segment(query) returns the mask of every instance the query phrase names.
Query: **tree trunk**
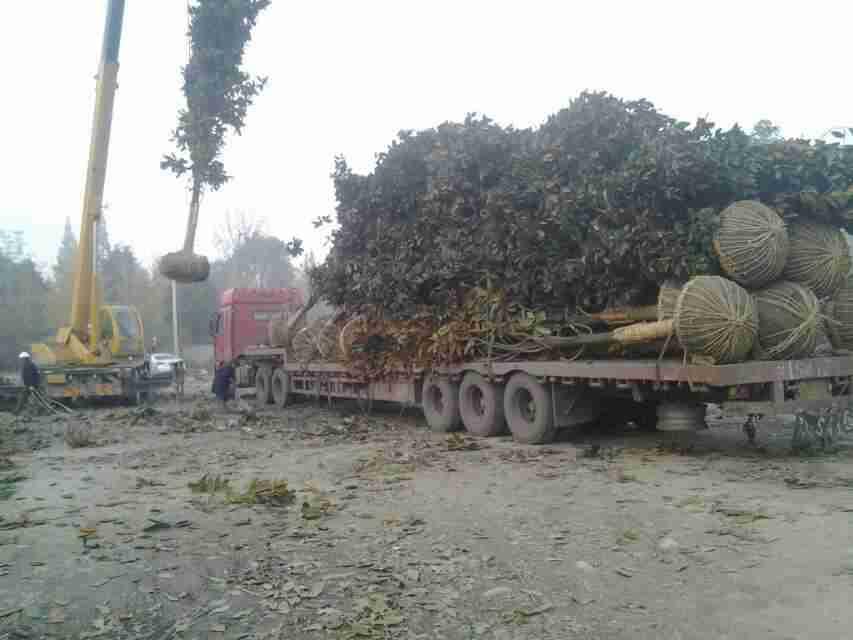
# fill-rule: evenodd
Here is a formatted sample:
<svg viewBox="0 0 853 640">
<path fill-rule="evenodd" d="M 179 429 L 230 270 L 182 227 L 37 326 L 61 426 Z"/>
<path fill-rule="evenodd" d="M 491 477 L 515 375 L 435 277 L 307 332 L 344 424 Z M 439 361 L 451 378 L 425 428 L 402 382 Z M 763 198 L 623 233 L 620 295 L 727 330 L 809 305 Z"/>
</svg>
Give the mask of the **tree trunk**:
<svg viewBox="0 0 853 640">
<path fill-rule="evenodd" d="M 190 255 L 193 251 L 195 238 L 198 221 L 201 193 L 201 181 L 194 179 L 193 184 L 186 235 L 184 246 L 184 252 Z"/>
</svg>

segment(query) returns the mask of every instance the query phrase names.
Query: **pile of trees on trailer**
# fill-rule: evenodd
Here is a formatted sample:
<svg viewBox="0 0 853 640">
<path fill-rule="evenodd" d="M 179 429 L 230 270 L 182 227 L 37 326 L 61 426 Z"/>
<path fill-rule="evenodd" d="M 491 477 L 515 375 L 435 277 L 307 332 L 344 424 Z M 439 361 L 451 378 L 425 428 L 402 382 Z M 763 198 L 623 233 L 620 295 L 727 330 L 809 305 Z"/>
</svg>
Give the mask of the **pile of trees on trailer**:
<svg viewBox="0 0 853 640">
<path fill-rule="evenodd" d="M 789 247 L 801 233 L 779 239 L 807 223 L 835 231 L 853 229 L 853 148 L 822 142 L 749 134 L 737 126 L 723 131 L 703 118 L 691 125 L 662 113 L 646 100 L 627 101 L 605 93 L 583 93 L 535 129 L 504 128 L 488 118 L 471 115 L 460 123 L 447 122 L 432 129 L 400 132 L 367 176 L 354 173 L 344 158 L 338 158 L 333 178 L 338 202 L 330 254 L 312 273 L 312 286 L 323 298 L 345 312 L 336 319 L 339 332 L 352 317 L 371 318 L 363 334 L 384 337 L 389 344 L 366 351 L 416 352 L 421 364 L 495 354 L 495 345 L 524 343 L 530 336 L 568 336 L 597 331 L 601 313 L 614 308 L 655 305 L 664 282 L 683 284 L 698 276 L 722 276 L 753 293 L 779 280 L 809 283 L 774 268 L 788 264 Z M 754 249 L 771 263 L 765 282 L 752 283 L 740 278 L 726 245 L 721 213 L 735 203 L 763 203 L 779 223 L 740 206 L 735 237 L 748 236 L 756 223 L 772 241 Z M 839 280 L 825 291 L 814 292 L 821 299 L 831 298 L 842 284 Z M 834 263 L 833 269 L 850 268 L 847 250 Z M 506 357 L 527 357 L 542 350 L 521 348 Z M 338 350 L 363 352 L 356 339 Z M 584 314 L 592 314 L 588 323 L 576 322 Z M 743 245 L 733 251 L 742 258 Z M 836 238 L 823 239 L 834 247 Z"/>
</svg>

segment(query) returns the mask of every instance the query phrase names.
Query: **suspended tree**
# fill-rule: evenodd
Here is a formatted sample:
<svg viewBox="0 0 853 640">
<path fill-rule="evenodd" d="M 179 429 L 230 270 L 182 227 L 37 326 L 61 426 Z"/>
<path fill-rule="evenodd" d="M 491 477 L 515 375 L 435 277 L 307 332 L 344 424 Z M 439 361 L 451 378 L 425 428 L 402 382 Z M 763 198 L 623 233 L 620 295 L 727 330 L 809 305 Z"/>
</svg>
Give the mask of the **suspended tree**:
<svg viewBox="0 0 853 640">
<path fill-rule="evenodd" d="M 205 190 L 219 190 L 230 178 L 221 159 L 227 132 L 242 133 L 248 109 L 266 84 L 266 78 L 249 74 L 242 69 L 244 53 L 259 14 L 270 4 L 270 0 L 198 0 L 188 6 L 190 53 L 189 60 L 182 70 L 186 106 L 179 111 L 178 124 L 171 137 L 177 150 L 162 157 L 161 168 L 172 171 L 178 178 L 187 177 L 191 195 L 187 228 L 183 250 L 166 256 L 160 262 L 161 273 L 168 278 L 184 282 L 204 281 L 210 272 L 207 258 L 192 255 L 201 199 Z"/>
</svg>

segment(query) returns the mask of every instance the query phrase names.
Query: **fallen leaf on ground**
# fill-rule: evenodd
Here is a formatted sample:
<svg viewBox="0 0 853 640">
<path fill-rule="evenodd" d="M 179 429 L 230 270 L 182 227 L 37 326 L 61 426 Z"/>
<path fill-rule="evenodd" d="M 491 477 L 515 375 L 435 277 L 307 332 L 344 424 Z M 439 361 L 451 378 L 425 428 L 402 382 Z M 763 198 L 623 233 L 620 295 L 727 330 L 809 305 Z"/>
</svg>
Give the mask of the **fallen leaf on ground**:
<svg viewBox="0 0 853 640">
<path fill-rule="evenodd" d="M 622 532 L 619 540 L 620 544 L 626 544 L 635 542 L 640 539 L 640 533 L 633 529 L 629 529 Z"/>
<path fill-rule="evenodd" d="M 188 520 L 182 519 L 171 522 L 167 520 L 149 517 L 148 518 L 150 524 L 146 525 L 143 529 L 144 532 L 149 532 L 166 529 L 175 528 L 182 528 L 187 527 L 192 523 Z"/>
<path fill-rule="evenodd" d="M 211 476 L 205 473 L 198 481 L 188 482 L 188 487 L 195 493 L 207 493 L 211 494 L 228 491 L 229 487 L 229 480 L 225 479 L 220 476 Z"/>
<path fill-rule="evenodd" d="M 515 609 L 511 612 L 504 613 L 504 619 L 506 623 L 523 624 L 528 622 L 530 618 L 543 614 L 553 609 L 553 605 L 547 604 L 534 609 L 527 609 L 519 608 Z"/>
<path fill-rule="evenodd" d="M 311 496 L 302 503 L 301 514 L 304 520 L 317 520 L 327 515 L 333 510 L 334 506 L 331 500 L 322 496 Z"/>
<path fill-rule="evenodd" d="M 64 610 L 61 608 L 51 608 L 48 613 L 48 624 L 57 624 L 64 623 L 66 619 Z"/>
<path fill-rule="evenodd" d="M 479 450 L 481 447 L 480 443 L 475 440 L 470 438 L 466 438 L 463 434 L 456 432 L 447 437 L 446 442 L 447 450 L 452 451 Z"/>
<path fill-rule="evenodd" d="M 278 506 L 282 506 L 293 502 L 295 498 L 295 493 L 289 489 L 287 480 L 265 480 L 253 479 L 244 493 L 233 493 L 228 489 L 229 493 L 227 501 L 236 504 L 266 504 Z"/>
</svg>

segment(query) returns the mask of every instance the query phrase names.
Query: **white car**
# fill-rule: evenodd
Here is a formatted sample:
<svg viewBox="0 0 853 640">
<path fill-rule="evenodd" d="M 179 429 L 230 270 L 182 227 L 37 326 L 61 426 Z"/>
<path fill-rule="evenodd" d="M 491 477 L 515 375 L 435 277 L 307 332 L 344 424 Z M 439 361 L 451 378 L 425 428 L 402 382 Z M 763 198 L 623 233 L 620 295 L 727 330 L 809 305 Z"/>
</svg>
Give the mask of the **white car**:
<svg viewBox="0 0 853 640">
<path fill-rule="evenodd" d="M 174 365 L 183 363 L 183 360 L 173 354 L 165 353 L 155 353 L 149 355 L 149 368 L 151 377 L 172 376 Z"/>
</svg>

